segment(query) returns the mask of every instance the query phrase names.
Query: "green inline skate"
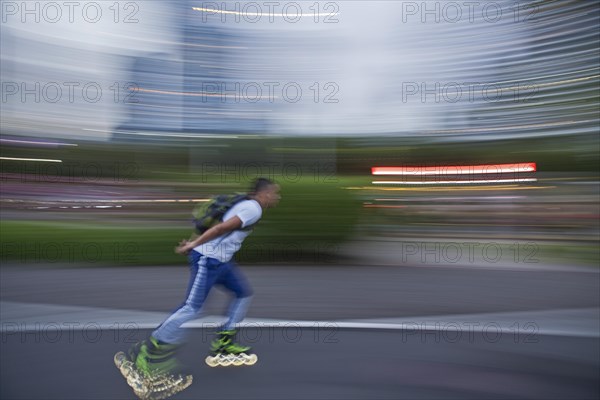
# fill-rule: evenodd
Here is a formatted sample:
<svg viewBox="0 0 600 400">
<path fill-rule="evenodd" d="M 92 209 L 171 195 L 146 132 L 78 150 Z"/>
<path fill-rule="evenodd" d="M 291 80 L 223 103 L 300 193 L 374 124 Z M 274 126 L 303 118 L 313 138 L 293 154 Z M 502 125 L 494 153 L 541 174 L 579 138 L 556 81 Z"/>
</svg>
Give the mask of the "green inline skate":
<svg viewBox="0 0 600 400">
<path fill-rule="evenodd" d="M 211 344 L 211 355 L 207 356 L 205 360 L 206 364 L 211 367 L 222 366 L 229 366 L 254 365 L 258 359 L 256 354 L 250 354 L 251 348 L 248 346 L 243 346 L 233 342 L 236 332 L 235 330 L 225 330 L 217 332 L 218 336 Z"/>
<path fill-rule="evenodd" d="M 179 345 L 161 343 L 151 336 L 149 339 L 138 343 L 131 348 L 126 356 L 123 352 L 116 353 L 114 360 L 117 366 L 137 396 L 141 399 L 154 400 L 165 399 L 187 388 L 192 382 L 192 375 L 182 373 L 180 365 L 174 357 Z"/>
</svg>

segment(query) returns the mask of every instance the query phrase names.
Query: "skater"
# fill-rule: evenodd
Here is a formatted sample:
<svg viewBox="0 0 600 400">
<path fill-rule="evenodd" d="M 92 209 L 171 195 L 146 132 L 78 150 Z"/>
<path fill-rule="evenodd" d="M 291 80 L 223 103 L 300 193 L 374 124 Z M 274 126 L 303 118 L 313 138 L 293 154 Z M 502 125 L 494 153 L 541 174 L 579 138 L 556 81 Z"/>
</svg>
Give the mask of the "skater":
<svg viewBox="0 0 600 400">
<path fill-rule="evenodd" d="M 228 319 L 219 332 L 219 337 L 211 344 L 211 350 L 215 353 L 229 353 L 234 354 L 247 353 L 251 348 L 233 343 L 235 332 L 235 325 L 243 319 L 246 313 L 252 293 L 251 289 L 244 276 L 232 260 L 234 255 L 240 248 L 244 239 L 252 232 L 246 228 L 256 224 L 260 219 L 264 209 L 276 206 L 280 198 L 278 185 L 265 178 L 259 178 L 253 184 L 248 199 L 235 204 L 223 217 L 223 222 L 211 228 L 193 240 L 182 242 L 176 250 L 179 254 L 188 254 L 192 271 L 192 276 L 189 283 L 187 298 L 182 307 L 173 314 L 154 332 L 153 337 L 164 343 L 179 343 L 182 337 L 180 325 L 196 316 L 213 285 L 220 284 L 233 293 L 236 297 L 229 306 Z"/>
<path fill-rule="evenodd" d="M 191 274 L 184 303 L 159 325 L 149 338 L 137 344 L 130 349 L 128 358 L 138 371 L 147 376 L 167 374 L 172 381 L 187 381 L 185 376 L 177 375 L 178 365 L 174 356 L 176 351 L 184 341 L 184 330 L 180 327 L 185 323 L 197 317 L 207 296 L 214 285 L 221 285 L 233 293 L 234 297 L 229 308 L 227 322 L 217 331 L 218 337 L 210 344 L 213 357 L 206 360 L 209 365 L 251 364 L 256 362 L 256 355 L 249 356 L 250 347 L 240 345 L 234 342 L 236 324 L 244 318 L 252 295 L 252 291 L 245 277 L 232 260 L 233 256 L 240 248 L 244 240 L 251 232 L 252 227 L 260 220 L 264 209 L 276 206 L 280 198 L 278 185 L 267 178 L 258 178 L 254 182 L 250 192 L 247 197 L 236 203 L 224 214 L 220 223 L 211 227 L 194 239 L 183 240 L 175 250 L 178 254 L 187 255 L 190 264 Z"/>
</svg>

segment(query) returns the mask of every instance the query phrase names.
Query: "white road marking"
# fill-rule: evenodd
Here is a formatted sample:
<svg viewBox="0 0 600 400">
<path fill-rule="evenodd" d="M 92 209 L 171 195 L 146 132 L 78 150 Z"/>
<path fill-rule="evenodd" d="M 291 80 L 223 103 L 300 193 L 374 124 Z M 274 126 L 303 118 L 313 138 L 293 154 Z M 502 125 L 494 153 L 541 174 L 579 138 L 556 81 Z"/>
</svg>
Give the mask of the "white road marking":
<svg viewBox="0 0 600 400">
<path fill-rule="evenodd" d="M 284 329 L 305 328 L 400 330 L 410 334 L 422 331 L 481 333 L 492 335 L 498 334 L 551 335 L 600 338 L 600 307 L 584 308 L 467 314 L 374 319 L 340 320 L 325 321 L 321 320 L 288 320 L 257 318 L 247 318 L 238 326 L 248 328 L 280 328 Z M 7 334 L 23 332 L 94 329 L 155 329 L 169 314 L 167 313 L 90 307 L 40 304 L 0 301 L 0 332 Z M 183 325 L 187 328 L 213 328 L 225 321 L 223 316 L 206 316 Z"/>
</svg>

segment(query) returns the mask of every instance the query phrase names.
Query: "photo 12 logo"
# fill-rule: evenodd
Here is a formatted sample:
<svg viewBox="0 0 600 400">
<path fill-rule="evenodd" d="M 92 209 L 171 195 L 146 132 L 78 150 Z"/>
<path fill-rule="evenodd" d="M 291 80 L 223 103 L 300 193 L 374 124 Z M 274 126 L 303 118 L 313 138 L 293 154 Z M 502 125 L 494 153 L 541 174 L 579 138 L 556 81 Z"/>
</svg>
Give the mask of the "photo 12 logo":
<svg viewBox="0 0 600 400">
<path fill-rule="evenodd" d="M 85 183 L 101 182 L 102 181 L 116 183 L 138 182 L 140 179 L 140 169 L 138 164 L 133 162 L 118 162 L 103 164 L 92 162 L 74 162 L 59 160 L 43 160 L 49 162 L 36 162 L 32 163 L 30 159 L 23 159 L 7 157 L 0 157 L 0 182 L 13 182 L 17 181 L 21 183 L 44 182 Z"/>
<path fill-rule="evenodd" d="M 280 21 L 293 24 L 302 21 L 311 21 L 315 23 L 322 23 L 331 24 L 339 22 L 340 8 L 338 2 L 326 2 L 322 3 L 316 2 L 287 2 L 266 1 L 262 2 L 204 2 L 200 5 L 191 9 L 201 14 L 202 23 L 218 21 L 222 23 L 258 23 L 263 22 L 274 23 Z"/>
<path fill-rule="evenodd" d="M 498 343 L 503 340 L 512 340 L 513 343 L 522 343 L 526 344 L 539 342 L 538 334 L 540 330 L 538 324 L 532 321 L 508 323 L 505 322 L 501 323 L 493 321 L 429 321 L 427 322 L 408 322 L 398 325 L 402 328 L 399 336 L 402 343 L 416 342 L 417 340 L 423 343 L 458 343 L 460 342 L 472 344 L 477 342 L 490 343 Z"/>
<path fill-rule="evenodd" d="M 14 344 L 19 343 L 65 343 L 69 344 L 80 343 L 97 343 L 104 339 L 112 340 L 113 343 L 121 343 L 132 344 L 138 342 L 141 338 L 140 334 L 141 330 L 136 322 L 126 322 L 124 323 L 116 322 L 109 324 L 97 322 L 37 322 L 33 323 L 29 322 L 3 322 L 0 325 L 0 330 L 3 344 L 10 343 Z"/>
<path fill-rule="evenodd" d="M 340 90 L 339 85 L 335 82 L 313 82 L 309 85 L 291 81 L 283 82 L 274 81 L 252 82 L 231 82 L 209 81 L 207 82 L 201 82 L 200 93 L 187 93 L 187 95 L 191 95 L 199 98 L 202 102 L 217 101 L 224 103 L 238 103 L 242 102 L 249 103 L 265 102 L 272 103 L 280 102 L 293 103 L 297 103 L 304 98 L 310 99 L 315 103 L 339 103 L 337 96 Z M 140 89 L 143 94 L 148 90 Z"/>
<path fill-rule="evenodd" d="M 522 243 L 518 242 L 510 243 L 482 242 L 448 242 L 424 241 L 422 242 L 400 242 L 398 248 L 400 258 L 403 263 L 410 262 L 426 264 L 460 264 L 464 265 L 475 264 L 495 264 L 504 262 L 530 264 L 536 264 L 541 261 L 537 258 L 540 249 L 538 244 L 534 242 L 528 242 Z"/>
<path fill-rule="evenodd" d="M 338 335 L 340 328 L 336 322 L 320 322 L 305 323 L 295 322 L 282 322 L 273 323 L 251 322 L 244 323 L 244 327 L 239 330 L 238 334 L 244 343 L 252 344 L 261 343 L 267 343 L 272 344 L 278 342 L 293 344 L 301 342 L 311 342 L 315 344 L 330 344 L 334 345 L 340 343 L 340 339 Z M 216 323 L 202 323 L 202 343 L 210 343 L 215 336 L 213 332 L 218 329 L 220 325 Z"/>
<path fill-rule="evenodd" d="M 67 1 L 60 2 L 46 1 L 23 1 L 19 2 L 9 1 L 2 1 L 0 9 L 2 14 L 2 23 L 12 23 L 16 22 L 25 23 L 77 23 L 81 22 L 94 24 L 104 21 L 109 21 L 113 23 L 139 23 L 137 16 L 140 10 L 138 2 L 111 1 L 89 2 Z"/>
<path fill-rule="evenodd" d="M 4 242 L 0 245 L 0 260 L 5 261 L 13 261 L 23 263 L 55 263 L 59 262 L 64 263 L 96 263 L 104 261 L 108 262 L 129 264 L 130 263 L 136 263 L 140 254 L 140 245 L 136 242 L 87 242 L 65 241 L 44 242 L 30 241 L 10 241 Z"/>
<path fill-rule="evenodd" d="M 402 23 L 447 23 L 451 24 L 464 22 L 471 23 L 527 22 L 532 20 L 538 13 L 539 9 L 539 5 L 532 2 L 507 2 L 501 3 L 489 1 L 465 1 L 461 2 L 451 1 L 402 1 Z"/>
<path fill-rule="evenodd" d="M 512 82 L 508 85 L 502 85 L 498 83 L 466 82 L 402 82 L 402 103 L 406 103 L 414 101 L 418 101 L 422 103 L 451 103 L 466 102 L 473 103 L 477 102 L 492 103 L 511 101 L 517 103 L 521 103 L 530 102 L 539 91 L 539 87 L 533 84 L 521 82 Z"/>
<path fill-rule="evenodd" d="M 303 177 L 311 179 L 314 183 L 335 183 L 339 181 L 336 172 L 336 164 L 333 162 L 318 162 L 307 165 L 291 162 L 283 162 L 285 163 L 264 161 L 265 162 L 231 163 L 220 162 L 222 163 L 205 162 L 200 164 L 198 172 L 202 183 L 212 182 L 227 183 L 237 183 L 246 182 L 262 176 L 272 179 L 288 183 L 295 183 L 300 181 Z"/>
<path fill-rule="evenodd" d="M 70 81 L 68 82 L 26 82 L 4 81 L 1 83 L 2 103 L 15 102 L 28 103 L 52 103 L 67 102 L 72 104 L 77 102 L 94 103 L 101 101 L 106 92 L 109 94 L 111 100 L 116 103 L 123 103 L 127 104 L 138 103 L 139 99 L 136 96 L 140 90 L 137 84 L 130 82 L 114 82 L 109 85 L 104 86 L 100 83 L 91 81 L 83 82 Z"/>
</svg>

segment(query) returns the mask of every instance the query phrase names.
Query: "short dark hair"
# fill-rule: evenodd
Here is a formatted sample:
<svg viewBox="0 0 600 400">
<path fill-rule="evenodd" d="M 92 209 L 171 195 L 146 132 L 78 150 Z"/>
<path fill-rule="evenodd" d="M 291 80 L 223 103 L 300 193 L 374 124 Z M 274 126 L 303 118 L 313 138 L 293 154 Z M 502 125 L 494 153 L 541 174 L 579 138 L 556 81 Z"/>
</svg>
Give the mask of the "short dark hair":
<svg viewBox="0 0 600 400">
<path fill-rule="evenodd" d="M 275 184 L 275 182 L 269 179 L 263 177 L 259 177 L 254 180 L 250 188 L 250 194 L 255 194 L 261 191 L 266 189 L 270 186 Z"/>
</svg>

